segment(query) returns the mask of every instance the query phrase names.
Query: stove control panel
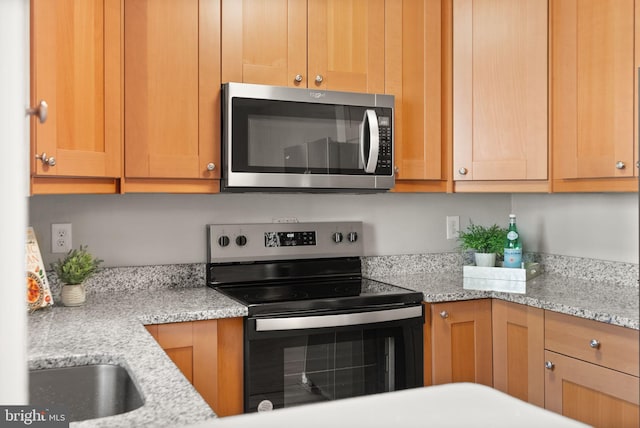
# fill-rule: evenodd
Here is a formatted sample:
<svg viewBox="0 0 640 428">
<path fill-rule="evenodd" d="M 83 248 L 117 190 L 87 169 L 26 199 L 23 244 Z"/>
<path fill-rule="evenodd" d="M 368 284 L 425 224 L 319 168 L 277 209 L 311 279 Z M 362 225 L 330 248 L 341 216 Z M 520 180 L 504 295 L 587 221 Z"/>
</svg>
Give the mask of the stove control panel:
<svg viewBox="0 0 640 428">
<path fill-rule="evenodd" d="M 265 247 L 282 247 L 302 245 L 316 245 L 316 231 L 289 231 L 287 232 L 265 232 L 264 237 Z"/>
<path fill-rule="evenodd" d="M 309 258 L 346 257 L 363 256 L 363 245 L 361 239 L 363 226 L 361 222 L 319 222 L 315 223 L 270 223 L 248 224 L 213 224 L 207 225 L 207 263 L 245 262 L 249 261 Z"/>
</svg>

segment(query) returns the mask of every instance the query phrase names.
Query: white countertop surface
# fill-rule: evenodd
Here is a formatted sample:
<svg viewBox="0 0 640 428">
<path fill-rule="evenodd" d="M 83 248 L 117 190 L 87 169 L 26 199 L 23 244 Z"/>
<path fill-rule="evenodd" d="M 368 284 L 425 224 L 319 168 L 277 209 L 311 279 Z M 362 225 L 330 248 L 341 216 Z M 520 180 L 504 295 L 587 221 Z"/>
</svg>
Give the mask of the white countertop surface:
<svg viewBox="0 0 640 428">
<path fill-rule="evenodd" d="M 454 383 L 392 392 L 282 409 L 269 412 L 247 414 L 222 418 L 190 426 L 189 428 L 249 428 L 253 427 L 266 428 L 298 427 L 313 428 L 342 427 L 393 428 L 455 427 L 492 428 L 541 428 L 576 428 L 589 426 L 522 401 L 487 386 L 470 383 Z"/>
</svg>

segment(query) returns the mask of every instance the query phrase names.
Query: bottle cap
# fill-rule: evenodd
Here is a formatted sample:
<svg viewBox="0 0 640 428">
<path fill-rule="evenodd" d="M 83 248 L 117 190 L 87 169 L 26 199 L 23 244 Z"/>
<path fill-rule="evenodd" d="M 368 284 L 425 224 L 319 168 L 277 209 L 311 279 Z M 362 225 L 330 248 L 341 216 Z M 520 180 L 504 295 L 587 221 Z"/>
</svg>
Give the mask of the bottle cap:
<svg viewBox="0 0 640 428">
<path fill-rule="evenodd" d="M 514 214 L 509 214 L 509 218 L 514 218 L 517 216 Z"/>
</svg>

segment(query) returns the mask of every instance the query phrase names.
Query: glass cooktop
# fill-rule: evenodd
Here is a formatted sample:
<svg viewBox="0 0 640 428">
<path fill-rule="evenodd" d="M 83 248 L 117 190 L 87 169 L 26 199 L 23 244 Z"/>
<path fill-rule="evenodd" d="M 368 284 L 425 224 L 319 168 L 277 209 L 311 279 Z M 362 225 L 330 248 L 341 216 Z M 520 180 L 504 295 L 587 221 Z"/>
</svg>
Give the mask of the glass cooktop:
<svg viewBox="0 0 640 428">
<path fill-rule="evenodd" d="M 316 312 L 337 311 L 368 307 L 403 305 L 421 303 L 423 299 L 422 293 L 372 280 L 360 278 L 338 279 L 333 279 L 308 282 L 302 282 L 236 285 L 215 287 L 215 289 L 248 307 L 249 315 L 286 313 L 311 311 Z"/>
</svg>

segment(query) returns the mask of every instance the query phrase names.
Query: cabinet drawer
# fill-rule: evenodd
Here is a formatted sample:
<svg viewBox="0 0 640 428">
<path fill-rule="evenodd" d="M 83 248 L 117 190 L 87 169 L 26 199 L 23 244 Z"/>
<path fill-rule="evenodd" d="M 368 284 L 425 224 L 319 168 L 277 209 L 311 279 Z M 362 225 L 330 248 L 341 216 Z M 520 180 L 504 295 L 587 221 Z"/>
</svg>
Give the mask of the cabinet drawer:
<svg viewBox="0 0 640 428">
<path fill-rule="evenodd" d="M 636 330 L 562 314 L 545 311 L 545 348 L 552 351 L 633 375 L 639 377 L 639 348 L 640 332 Z"/>
</svg>

